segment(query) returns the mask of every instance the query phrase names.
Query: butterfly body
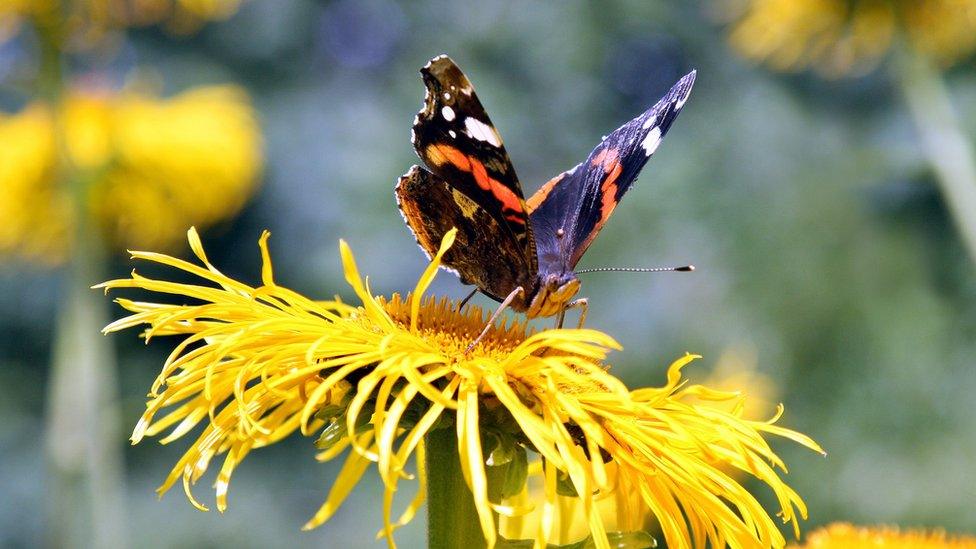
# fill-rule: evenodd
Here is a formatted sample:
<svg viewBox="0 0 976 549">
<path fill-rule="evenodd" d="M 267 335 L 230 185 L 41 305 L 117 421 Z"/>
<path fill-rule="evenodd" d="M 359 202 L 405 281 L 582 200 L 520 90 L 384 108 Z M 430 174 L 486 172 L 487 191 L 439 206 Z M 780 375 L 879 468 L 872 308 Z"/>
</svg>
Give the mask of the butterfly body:
<svg viewBox="0 0 976 549">
<path fill-rule="evenodd" d="M 446 55 L 433 58 L 421 71 L 427 92 L 423 107 L 414 120 L 412 145 L 427 167 L 413 166 L 397 183 L 396 194 L 400 210 L 422 250 L 429 256 L 437 252 L 442 236 L 453 227 L 458 229 L 454 246 L 445 254 L 442 265 L 455 272 L 464 284 L 474 284 L 483 293 L 532 318 L 561 315 L 581 289 L 575 266 L 656 148 L 687 99 L 695 76 L 694 71 L 680 80 L 660 102 L 641 115 L 607 135 L 582 164 L 551 179 L 527 201 L 501 139 L 463 72 Z"/>
</svg>

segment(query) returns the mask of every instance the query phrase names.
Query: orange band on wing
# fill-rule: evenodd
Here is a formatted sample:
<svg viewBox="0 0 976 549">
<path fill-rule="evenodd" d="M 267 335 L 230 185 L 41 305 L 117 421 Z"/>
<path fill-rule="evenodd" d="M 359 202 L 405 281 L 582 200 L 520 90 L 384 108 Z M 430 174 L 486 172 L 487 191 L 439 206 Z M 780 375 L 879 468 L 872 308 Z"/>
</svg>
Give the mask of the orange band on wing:
<svg viewBox="0 0 976 549">
<path fill-rule="evenodd" d="M 467 172 L 471 172 L 471 166 L 466 155 L 456 148 L 448 145 L 440 144 L 430 144 L 426 150 L 428 160 L 435 165 L 440 166 L 446 163 L 450 163 L 459 170 Z"/>
<path fill-rule="evenodd" d="M 490 178 L 483 163 L 472 157 L 470 159 L 470 171 L 479 187 L 486 191 L 492 191 L 492 184 L 493 180 Z"/>
<path fill-rule="evenodd" d="M 622 172 L 622 166 L 615 157 L 612 161 L 612 166 L 604 166 L 608 171 L 606 177 L 601 186 L 602 195 L 601 206 L 601 217 L 600 224 L 602 225 L 609 217 L 618 202 L 616 197 L 617 191 L 616 180 Z"/>
<path fill-rule="evenodd" d="M 547 197 L 555 186 L 567 175 L 564 173 L 554 177 L 546 183 L 532 196 L 528 199 L 526 203 L 530 212 L 538 208 Z"/>
<path fill-rule="evenodd" d="M 460 171 L 471 173 L 477 185 L 483 190 L 491 193 L 494 198 L 502 203 L 502 208 L 515 213 L 517 215 L 506 215 L 506 220 L 524 225 L 524 212 L 521 199 L 510 189 L 495 179 L 490 177 L 484 164 L 474 156 L 469 156 L 452 146 L 441 144 L 432 144 L 427 147 L 425 152 L 428 160 L 435 165 L 440 166 L 448 163 Z"/>
<path fill-rule="evenodd" d="M 482 163 L 473 157 L 469 157 L 472 168 L 472 172 L 481 188 L 489 191 L 495 198 L 501 202 L 503 209 L 514 213 L 506 216 L 506 218 L 517 223 L 524 224 L 524 211 L 522 205 L 522 201 L 513 191 L 496 180 L 488 176 L 486 171 Z"/>
<path fill-rule="evenodd" d="M 591 161 L 592 166 L 601 166 L 605 172 L 610 172 L 619 159 L 619 151 L 615 148 L 607 148 L 601 150 Z"/>
</svg>

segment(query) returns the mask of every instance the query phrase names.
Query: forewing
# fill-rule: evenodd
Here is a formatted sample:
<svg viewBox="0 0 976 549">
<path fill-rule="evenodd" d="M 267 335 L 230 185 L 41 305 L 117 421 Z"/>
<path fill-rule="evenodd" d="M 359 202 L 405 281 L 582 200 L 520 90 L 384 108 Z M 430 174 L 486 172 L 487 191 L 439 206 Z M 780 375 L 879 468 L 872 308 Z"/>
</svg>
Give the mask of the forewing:
<svg viewBox="0 0 976 549">
<path fill-rule="evenodd" d="M 430 171 L 478 205 L 498 225 L 497 239 L 511 239 L 521 251 L 515 259 L 526 271 L 535 274 L 537 267 L 535 244 L 521 187 L 501 139 L 479 100 L 469 80 L 453 61 L 445 55 L 431 60 L 421 71 L 426 88 L 425 104 L 417 116 L 413 128 L 413 143 L 417 153 Z"/>
<path fill-rule="evenodd" d="M 490 297 L 501 300 L 517 286 L 524 275 L 520 263 L 521 250 L 514 246 L 514 241 L 496 237 L 502 229 L 497 221 L 489 212 L 458 189 L 424 168 L 413 166 L 410 171 L 399 179 L 395 191 L 400 211 L 422 249 L 430 258 L 438 251 L 443 235 L 456 226 L 458 230 L 455 242 L 443 257 L 443 266 L 456 272 L 463 283 L 476 285 Z"/>
<path fill-rule="evenodd" d="M 572 269 L 595 238 L 624 194 L 633 184 L 642 168 L 658 146 L 684 105 L 691 91 L 696 75 L 694 71 L 679 80 L 659 102 L 639 116 L 606 136 L 583 163 L 555 178 L 545 185 L 528 201 L 531 221 L 540 255 L 544 260 L 543 269 Z M 557 236 L 561 228 L 563 236 Z"/>
</svg>

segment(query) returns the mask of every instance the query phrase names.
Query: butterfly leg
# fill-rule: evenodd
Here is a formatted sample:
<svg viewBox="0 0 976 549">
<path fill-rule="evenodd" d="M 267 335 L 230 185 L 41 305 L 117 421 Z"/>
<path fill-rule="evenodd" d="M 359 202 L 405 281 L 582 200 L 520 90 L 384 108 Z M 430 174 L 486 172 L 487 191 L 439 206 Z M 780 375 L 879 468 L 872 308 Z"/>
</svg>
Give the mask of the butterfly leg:
<svg viewBox="0 0 976 549">
<path fill-rule="evenodd" d="M 506 308 L 510 305 L 517 295 L 524 293 L 524 289 L 520 286 L 514 289 L 501 303 L 488 320 L 484 328 L 475 340 L 471 342 L 464 352 L 469 353 L 485 336 L 497 318 L 502 312 Z"/>
<path fill-rule="evenodd" d="M 563 311 L 563 315 L 566 310 L 573 308 L 580 308 L 580 315 L 578 321 L 577 328 L 583 328 L 588 311 L 588 298 L 579 298 L 569 303 Z"/>
<path fill-rule="evenodd" d="M 559 329 L 562 328 L 565 317 L 566 309 L 567 311 L 568 306 L 563 306 L 559 311 L 556 318 L 555 329 Z"/>
<path fill-rule="evenodd" d="M 470 292 L 465 298 L 461 300 L 457 307 L 458 314 L 464 307 L 473 297 L 479 290 L 476 288 Z"/>
<path fill-rule="evenodd" d="M 565 315 L 568 310 L 573 308 L 577 308 L 581 309 L 580 317 L 578 323 L 577 328 L 581 328 L 583 327 L 588 310 L 588 298 L 581 298 L 571 302 L 562 308 L 557 315 L 555 328 L 558 329 L 562 328 L 565 319 Z"/>
</svg>

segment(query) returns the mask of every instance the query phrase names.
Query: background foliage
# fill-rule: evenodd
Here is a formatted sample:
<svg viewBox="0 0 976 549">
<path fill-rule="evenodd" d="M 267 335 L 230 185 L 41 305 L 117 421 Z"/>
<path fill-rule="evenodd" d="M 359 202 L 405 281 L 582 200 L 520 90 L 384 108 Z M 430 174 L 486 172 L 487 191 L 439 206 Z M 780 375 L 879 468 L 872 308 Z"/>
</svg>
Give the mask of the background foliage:
<svg viewBox="0 0 976 549">
<path fill-rule="evenodd" d="M 167 96 L 197 85 L 233 82 L 245 87 L 259 110 L 267 167 L 259 193 L 236 220 L 209 229 L 203 236 L 212 261 L 231 276 L 258 281 L 257 236 L 268 227 L 278 282 L 313 296 L 350 295 L 341 279 L 336 240 L 347 238 L 377 294 L 408 290 L 425 263 L 397 212 L 391 187 L 416 159 L 410 147 L 410 124 L 424 94 L 417 69 L 435 54 L 448 53 L 466 70 L 504 139 L 527 192 L 584 158 L 601 136 L 646 108 L 691 67 L 700 71 L 692 98 L 642 177 L 583 261 L 582 267 L 694 263 L 699 271 L 690 275 L 585 274 L 583 293 L 591 299 L 589 324 L 616 336 L 626 349 L 613 357 L 615 372 L 633 386 L 661 384 L 666 364 L 687 350 L 706 356 L 689 374 L 704 379 L 716 366 L 748 373 L 761 397 L 788 406 L 784 424 L 815 437 L 830 453 L 826 460 L 782 443 L 792 482 L 811 507 L 808 528 L 835 520 L 938 526 L 961 532 L 976 532 L 972 506 L 976 489 L 971 457 L 976 451 L 972 396 L 976 391 L 976 277 L 919 146 L 914 126 L 888 71 L 879 70 L 841 80 L 770 72 L 739 57 L 727 42 L 728 27 L 715 3 L 619 1 L 600 3 L 424 2 L 286 0 L 244 3 L 236 14 L 186 37 L 157 27 L 131 31 L 111 59 L 84 58 L 82 76 L 120 83 L 136 68 L 158 76 Z M 183 450 L 146 443 L 126 450 L 128 537 L 134 546 L 342 546 L 344 541 L 370 539 L 380 520 L 379 488 L 358 492 L 331 523 L 308 534 L 298 530 L 323 499 L 334 466 L 314 463 L 310 440 L 294 440 L 256 453 L 237 472 L 226 515 L 198 513 L 175 492 L 158 503 L 151 492 Z M 0 546 L 37 546 L 44 538 L 44 393 L 61 271 L 7 259 L 0 267 L 0 443 Z M 142 412 L 144 393 L 169 348 L 162 340 L 145 349 L 134 337 L 112 338 L 120 348 L 122 412 L 128 427 Z M 36 68 L 33 37 L 27 32 L 0 44 L 0 109 L 14 113 L 30 101 L 29 77 Z M 976 135 L 976 72 L 967 60 L 945 74 L 962 128 Z M 467 291 L 445 273 L 434 289 L 460 298 Z M 398 538 L 409 548 L 423 538 L 419 521 Z M 116 256 L 110 269 L 121 277 L 132 265 Z"/>
</svg>

